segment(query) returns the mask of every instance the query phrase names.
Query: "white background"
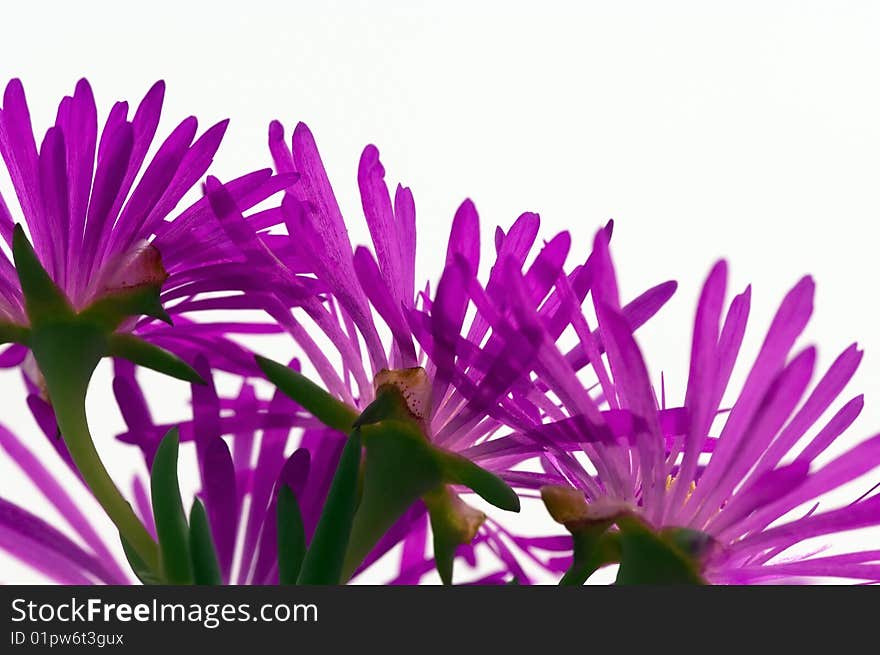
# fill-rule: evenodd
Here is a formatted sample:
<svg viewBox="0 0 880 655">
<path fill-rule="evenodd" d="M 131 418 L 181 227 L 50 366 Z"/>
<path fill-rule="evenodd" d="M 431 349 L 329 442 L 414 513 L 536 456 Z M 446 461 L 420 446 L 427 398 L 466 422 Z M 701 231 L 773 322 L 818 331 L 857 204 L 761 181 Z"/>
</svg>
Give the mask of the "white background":
<svg viewBox="0 0 880 655">
<path fill-rule="evenodd" d="M 92 82 L 102 116 L 117 98 L 136 102 L 157 78 L 168 83 L 161 136 L 188 114 L 197 115 L 203 128 L 227 116 L 233 120 L 213 171 L 223 179 L 270 164 L 266 143 L 267 122 L 278 117 L 289 130 L 301 119 L 312 127 L 356 244 L 367 241 L 356 184 L 357 161 L 366 142 L 379 146 L 389 185 L 401 180 L 414 190 L 419 221 L 419 269 L 423 277 L 437 275 L 452 214 L 463 198 L 472 197 L 481 213 L 487 254 L 495 224 L 506 226 L 523 210 L 539 211 L 544 238 L 566 229 L 574 236 L 573 261 L 587 254 L 594 231 L 610 217 L 617 221 L 612 247 L 626 298 L 666 278 L 679 280 L 679 292 L 658 319 L 638 335 L 656 378 L 664 370 L 670 403 L 682 399 L 695 297 L 712 262 L 728 257 L 736 292 L 753 281 L 753 311 L 746 352 L 753 353 L 782 294 L 805 272 L 817 279 L 816 309 L 806 340 L 817 343 L 823 368 L 854 339 L 868 351 L 849 395 L 864 391 L 868 407 L 847 435 L 848 444 L 880 431 L 880 319 L 875 288 L 880 207 L 880 4 L 841 2 L 503 2 L 312 2 L 17 3 L 3 9 L 0 42 L 0 81 L 22 77 L 38 130 L 47 128 L 59 100 L 84 75 Z M 102 369 L 90 397 L 90 416 L 96 437 L 116 471 L 130 466 L 135 454 L 107 443 L 122 424 L 107 400 L 109 377 Z M 36 443 L 42 439 L 25 408 L 18 376 L 2 373 L 2 422 Z M 0 492 L 45 514 L 43 503 L 0 458 Z M 175 415 L 187 389 L 172 383 L 155 390 L 161 414 Z M 0 581 L 28 581 L 35 578 L 0 558 Z M 287 342 L 264 344 L 275 354 L 294 352 Z M 7 181 L 0 176 L 8 204 L 15 205 Z"/>
</svg>

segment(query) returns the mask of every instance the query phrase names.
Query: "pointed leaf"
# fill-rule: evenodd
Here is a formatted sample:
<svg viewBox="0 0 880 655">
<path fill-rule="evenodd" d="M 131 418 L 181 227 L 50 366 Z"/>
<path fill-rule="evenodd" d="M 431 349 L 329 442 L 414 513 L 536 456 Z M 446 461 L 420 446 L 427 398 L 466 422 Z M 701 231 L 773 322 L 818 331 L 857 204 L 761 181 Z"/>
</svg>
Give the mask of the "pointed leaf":
<svg viewBox="0 0 880 655">
<path fill-rule="evenodd" d="M 436 526 L 432 516 L 433 550 L 435 565 L 442 582 L 445 585 L 452 585 L 453 577 L 454 563 L 456 550 L 459 545 L 449 532 L 442 527 L 442 523 Z"/>
<path fill-rule="evenodd" d="M 14 229 L 13 238 L 13 255 L 15 264 L 25 301 L 25 307 L 31 324 L 35 326 L 46 321 L 58 320 L 72 317 L 74 312 L 63 292 L 55 283 L 40 262 L 21 225 L 17 224 Z"/>
<path fill-rule="evenodd" d="M 15 343 L 27 345 L 30 333 L 30 332 L 26 327 L 8 323 L 0 323 L 0 344 Z"/>
<path fill-rule="evenodd" d="M 162 580 L 158 578 L 155 574 L 144 562 L 120 533 L 120 539 L 125 556 L 133 572 L 140 581 L 145 585 L 155 585 L 162 584 Z"/>
<path fill-rule="evenodd" d="M 283 484 L 278 494 L 277 505 L 277 527 L 279 580 L 281 585 L 289 585 L 296 584 L 302 566 L 306 551 L 306 539 L 302 516 L 295 494 L 287 484 Z"/>
<path fill-rule="evenodd" d="M 193 580 L 193 571 L 190 553 L 189 531 L 179 489 L 177 468 L 178 460 L 179 434 L 177 428 L 172 428 L 164 437 L 155 454 L 151 474 L 151 495 L 154 515 L 160 550 L 161 566 L 165 584 L 191 584 Z"/>
<path fill-rule="evenodd" d="M 342 583 L 342 570 L 358 499 L 358 483 L 361 455 L 361 435 L 357 429 L 349 437 L 343 450 L 320 518 L 313 535 L 312 541 L 303 561 L 298 580 L 298 584 L 313 584 L 336 585 Z"/>
<path fill-rule="evenodd" d="M 434 452 L 446 482 L 466 486 L 485 500 L 495 506 L 508 511 L 520 512 L 520 502 L 519 498 L 512 488 L 499 477 L 480 467 L 468 459 L 456 454 L 436 448 Z"/>
<path fill-rule="evenodd" d="M 189 533 L 189 539 L 191 551 L 194 582 L 198 585 L 222 585 L 222 576 L 206 512 L 204 506 L 197 497 L 193 503 L 190 514 Z"/>
<path fill-rule="evenodd" d="M 170 352 L 158 347 L 130 334 L 123 334 L 112 334 L 109 338 L 108 356 L 125 359 L 137 365 L 151 369 L 177 379 L 196 384 L 205 385 L 204 379 L 190 366 L 183 360 Z"/>
<path fill-rule="evenodd" d="M 100 325 L 110 331 L 114 330 L 125 320 L 130 317 L 151 316 L 172 326 L 172 320 L 160 302 L 160 287 L 153 285 L 144 285 L 103 296 L 87 307 L 80 314 L 81 318 Z"/>
<path fill-rule="evenodd" d="M 457 548 L 472 541 L 486 518 L 485 514 L 467 505 L 450 489 L 444 484 L 437 490 L 424 495 L 423 499 L 429 512 L 433 537 L 433 550 L 436 567 L 443 583 L 450 586 L 453 582 L 453 568 Z"/>
<path fill-rule="evenodd" d="M 268 379 L 282 391 L 326 425 L 342 432 L 348 433 L 352 428 L 355 421 L 358 417 L 356 410 L 338 400 L 323 389 L 298 372 L 287 366 L 263 357 L 256 356 L 257 363 Z"/>
</svg>

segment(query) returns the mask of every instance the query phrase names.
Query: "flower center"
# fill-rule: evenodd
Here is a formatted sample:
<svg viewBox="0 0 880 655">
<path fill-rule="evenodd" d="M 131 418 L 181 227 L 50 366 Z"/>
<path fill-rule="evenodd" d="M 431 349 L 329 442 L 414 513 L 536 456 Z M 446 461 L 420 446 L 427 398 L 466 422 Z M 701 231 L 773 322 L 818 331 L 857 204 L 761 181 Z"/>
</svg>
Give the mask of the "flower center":
<svg viewBox="0 0 880 655">
<path fill-rule="evenodd" d="M 665 488 L 668 493 L 676 483 L 677 479 L 671 475 L 667 475 Z M 696 484 L 693 480 L 690 485 L 684 500 L 684 503 L 687 503 L 696 489 Z"/>
<path fill-rule="evenodd" d="M 430 416 L 432 407 L 432 385 L 423 367 L 414 367 L 403 369 L 382 369 L 375 375 L 373 383 L 374 391 L 378 392 L 382 386 L 391 385 L 400 391 L 407 405 L 408 410 L 417 420 L 424 421 Z"/>
</svg>

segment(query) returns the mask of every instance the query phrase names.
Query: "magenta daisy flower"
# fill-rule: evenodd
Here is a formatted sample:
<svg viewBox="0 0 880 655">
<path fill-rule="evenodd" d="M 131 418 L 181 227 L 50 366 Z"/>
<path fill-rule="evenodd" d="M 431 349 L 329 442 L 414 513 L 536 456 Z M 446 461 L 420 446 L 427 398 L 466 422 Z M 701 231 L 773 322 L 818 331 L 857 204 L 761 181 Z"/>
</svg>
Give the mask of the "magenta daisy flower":
<svg viewBox="0 0 880 655">
<path fill-rule="evenodd" d="M 527 372 L 539 344 L 538 334 L 506 330 L 498 318 L 511 312 L 500 292 L 505 285 L 504 270 L 493 264 L 485 289 L 475 279 L 481 262 L 479 217 L 472 201 L 466 200 L 453 217 L 444 268 L 433 295 L 429 284 L 420 290 L 415 283 L 416 243 L 415 207 L 411 190 L 398 184 L 392 202 L 377 148 L 369 146 L 363 151 L 357 175 L 364 211 L 376 254 L 361 245 L 354 250 L 311 132 L 302 122 L 295 129 L 290 150 L 284 143 L 283 127 L 277 122 L 270 128 L 270 145 L 278 172 L 298 174 L 298 181 L 290 187 L 281 209 L 290 235 L 288 251 L 300 270 L 313 274 L 326 300 L 306 310 L 339 354 L 342 366 L 334 366 L 310 338 L 299 341 L 304 332 L 291 316 L 285 323 L 330 392 L 359 411 L 373 402 L 377 383 L 397 371 L 422 367 L 424 374 L 413 381 L 425 385 L 420 401 L 428 435 L 436 444 L 456 450 L 483 441 L 502 427 L 503 416 L 516 423 L 517 401 L 506 398 L 524 391 L 528 385 Z M 514 262 L 519 271 L 534 256 L 524 275 L 530 287 L 527 303 L 549 321 L 556 337 L 565 328 L 559 295 L 550 293 L 553 282 L 561 274 L 570 249 L 569 233 L 562 232 L 536 251 L 535 246 L 540 224 L 539 215 L 525 212 L 506 233 L 499 227 L 495 233 L 496 259 Z M 675 283 L 666 283 L 648 291 L 624 309 L 636 328 L 653 315 L 673 294 Z M 591 287 L 590 259 L 574 269 L 568 278 L 581 302 Z M 383 341 L 380 333 L 390 333 L 390 341 Z M 468 310 L 475 311 L 475 318 L 467 320 Z"/>
<path fill-rule="evenodd" d="M 378 389 L 390 384 L 402 389 L 409 409 L 432 444 L 448 452 L 467 454 L 469 459 L 506 479 L 536 487 L 543 479 L 513 470 L 537 451 L 520 444 L 518 452 L 496 455 L 491 448 L 467 450 L 493 440 L 509 426 L 526 425 L 534 408 L 531 397 L 535 392 L 528 374 L 542 335 L 528 330 L 506 330 L 504 318 L 512 313 L 503 268 L 493 265 L 485 288 L 476 279 L 481 260 L 479 219 L 472 201 L 462 203 L 452 221 L 444 269 L 433 294 L 430 285 L 416 286 L 416 223 L 413 196 L 408 188 L 398 185 L 392 199 L 376 147 L 365 148 L 357 171 L 361 199 L 375 254 L 365 247 L 352 248 L 346 227 L 311 132 L 302 122 L 294 130 L 291 149 L 285 144 L 283 128 L 276 121 L 270 128 L 270 147 L 278 173 L 297 175 L 297 181 L 288 190 L 280 210 L 289 236 L 269 235 L 252 255 L 254 262 L 274 262 L 276 273 L 272 278 L 278 304 L 269 311 L 291 334 L 329 392 L 352 409 L 354 417 L 372 405 Z M 589 258 L 567 275 L 573 290 L 570 299 L 551 292 L 570 252 L 570 236 L 564 232 L 535 249 L 540 222 L 538 215 L 525 212 L 506 232 L 498 228 L 495 233 L 496 261 L 514 262 L 530 285 L 526 301 L 559 337 L 567 325 L 568 302 L 581 303 L 593 282 Z M 671 297 L 675 283 L 666 283 L 646 292 L 624 310 L 637 327 L 649 318 Z M 233 204 L 209 189 L 209 197 L 222 220 L 240 223 Z M 316 326 L 338 356 L 338 365 L 304 325 Z M 570 354 L 579 367 L 588 363 L 581 353 Z M 288 309 L 294 303 L 306 316 L 292 314 Z M 468 514 L 468 524 L 484 520 Z"/>
<path fill-rule="evenodd" d="M 164 82 L 155 83 L 130 117 L 128 102 L 113 105 L 99 134 L 96 104 L 88 81 L 80 80 L 73 95 L 61 100 L 55 121 L 37 146 L 21 81 L 13 79 L 6 87 L 0 112 L 0 151 L 14 187 L 22 216 L 38 259 L 75 312 L 79 312 L 112 295 L 151 285 L 162 290 L 150 315 L 131 315 L 117 329 L 140 336 L 189 360 L 209 343 L 213 363 L 236 372 L 254 371 L 251 356 L 231 342 L 220 338 L 224 333 L 266 331 L 274 328 L 250 323 L 196 323 L 187 315 L 199 309 L 233 309 L 254 303 L 236 296 L 259 286 L 259 271 L 244 265 L 243 244 L 234 242 L 221 228 L 205 198 L 180 211 L 177 207 L 208 169 L 224 135 L 228 121 L 221 121 L 197 137 L 198 123 L 195 117 L 186 118 L 167 136 L 150 159 L 147 154 L 154 142 L 164 97 Z M 242 210 L 248 210 L 292 182 L 265 169 L 229 182 L 227 191 Z M 6 255 L 0 254 L 0 324 L 27 326 L 29 322 L 16 270 Z M 15 217 L 0 196 L 0 235 L 12 248 Z M 14 344 L 0 358 L 4 365 L 17 365 L 26 356 L 26 347 Z M 159 319 L 175 321 L 174 330 Z"/>
<path fill-rule="evenodd" d="M 96 106 L 90 87 L 84 79 L 61 105 L 38 150 L 21 82 L 12 79 L 5 90 L 0 118 L 0 150 L 17 195 L 24 223 L 16 223 L 4 200 L 0 197 L 0 234 L 11 248 L 14 263 L 0 254 L 0 343 L 16 344 L 2 356 L 6 365 L 20 364 L 51 407 L 68 450 L 82 477 L 130 545 L 150 570 L 159 571 L 158 547 L 120 493 L 100 459 L 89 432 L 84 406 L 90 378 L 102 357 L 123 358 L 185 380 L 199 379 L 189 363 L 199 351 L 209 351 L 212 363 L 237 372 L 253 372 L 254 367 L 245 350 L 224 338 L 226 332 L 275 330 L 270 326 L 194 323 L 188 314 L 197 310 L 247 308 L 259 303 L 261 270 L 246 261 L 247 244 L 223 230 L 206 199 L 201 199 L 178 215 L 176 207 L 207 170 L 226 130 L 225 120 L 196 139 L 197 121 L 191 116 L 176 127 L 144 167 L 159 121 L 165 85 L 157 83 L 147 94 L 129 121 L 127 103 L 119 102 L 110 110 L 99 138 Z M 224 191 L 240 210 L 250 208 L 292 183 L 290 176 L 274 176 L 266 169 L 231 182 Z M 173 315 L 179 324 L 170 330 L 160 322 L 171 323 Z"/>
<path fill-rule="evenodd" d="M 880 524 L 880 494 L 841 507 L 822 509 L 826 495 L 880 466 L 880 436 L 853 445 L 845 433 L 862 409 L 862 395 L 838 402 L 863 355 L 854 344 L 843 351 L 810 391 L 816 356 L 815 347 L 795 348 L 813 311 L 814 282 L 807 276 L 794 286 L 781 303 L 746 379 L 728 407 L 722 405 L 745 332 L 750 306 L 750 287 L 735 298 L 724 312 L 727 267 L 723 261 L 714 266 L 702 291 L 696 313 L 690 367 L 683 407 L 666 408 L 665 389 L 656 392 L 629 322 L 619 307 L 617 286 L 604 232 L 594 241 L 595 277 L 592 292 L 599 330 L 592 333 L 583 314 L 572 314 L 572 323 L 596 373 L 599 398 L 585 388 L 570 367 L 560 365 L 541 379 L 562 403 L 547 414 L 552 421 L 530 430 L 530 437 L 552 445 L 543 460 L 546 469 L 582 492 L 587 504 L 580 518 L 601 521 L 616 516 L 634 516 L 654 531 L 686 529 L 691 536 L 702 535 L 695 555 L 702 578 L 712 583 L 793 582 L 808 578 L 823 577 L 875 581 L 880 579 L 880 554 L 877 549 L 822 556 L 821 549 L 803 551 L 818 539 Z M 845 443 L 851 447 L 829 461 L 819 463 L 832 444 L 838 449 Z M 542 358 L 564 362 L 547 338 Z M 538 317 L 521 310 L 521 325 L 539 326 Z M 607 352 L 607 367 L 598 352 L 602 344 Z M 579 451 L 588 457 L 590 467 L 575 456 Z M 829 420 L 821 419 L 836 403 L 837 407 Z"/>
</svg>

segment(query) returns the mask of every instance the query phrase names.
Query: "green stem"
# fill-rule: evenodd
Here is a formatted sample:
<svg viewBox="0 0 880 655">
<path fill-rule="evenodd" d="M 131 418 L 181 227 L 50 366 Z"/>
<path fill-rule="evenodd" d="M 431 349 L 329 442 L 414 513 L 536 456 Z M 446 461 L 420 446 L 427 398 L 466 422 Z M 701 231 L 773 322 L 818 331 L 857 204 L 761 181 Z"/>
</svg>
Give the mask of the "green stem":
<svg viewBox="0 0 880 655">
<path fill-rule="evenodd" d="M 85 406 L 86 393 L 91 376 L 106 347 L 105 337 L 98 332 L 75 324 L 43 326 L 34 331 L 31 344 L 34 355 L 45 379 L 57 423 L 72 459 L 89 489 L 125 539 L 150 569 L 158 574 L 160 569 L 157 545 L 120 492 L 101 461 L 88 428 Z"/>
<path fill-rule="evenodd" d="M 573 542 L 573 563 L 559 581 L 559 586 L 583 585 L 591 575 L 603 566 L 618 561 L 620 556 L 620 546 L 616 534 L 607 531 L 611 524 L 611 520 L 586 522 L 579 524 L 575 522 L 567 525 L 572 534 Z"/>
<path fill-rule="evenodd" d="M 387 420 L 361 428 L 365 450 L 362 496 L 353 521 L 341 581 L 348 581 L 372 549 L 400 516 L 425 493 L 438 487 L 442 481 L 440 468 L 417 424 L 407 421 Z"/>
</svg>

